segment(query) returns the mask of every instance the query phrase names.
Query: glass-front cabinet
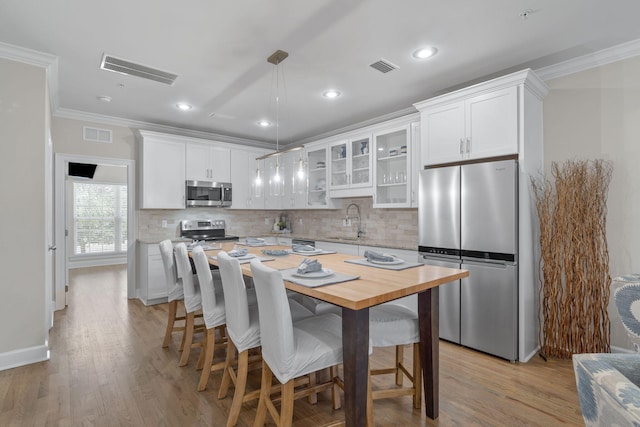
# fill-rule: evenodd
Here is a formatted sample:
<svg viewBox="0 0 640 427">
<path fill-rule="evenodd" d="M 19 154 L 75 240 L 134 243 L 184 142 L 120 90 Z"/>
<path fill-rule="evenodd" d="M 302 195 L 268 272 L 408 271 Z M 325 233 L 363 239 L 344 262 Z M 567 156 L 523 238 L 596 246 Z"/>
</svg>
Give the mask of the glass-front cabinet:
<svg viewBox="0 0 640 427">
<path fill-rule="evenodd" d="M 306 157 L 307 183 L 307 208 L 316 209 L 335 208 L 333 200 L 328 197 L 328 186 L 327 182 L 329 169 L 328 164 L 329 158 L 328 153 L 329 151 L 327 143 L 321 143 L 319 144 L 309 144 L 305 145 Z"/>
<path fill-rule="evenodd" d="M 375 163 L 375 182 L 374 207 L 407 207 L 411 206 L 410 193 L 411 169 L 410 165 L 410 125 L 403 126 L 374 133 Z"/>
<path fill-rule="evenodd" d="M 370 150 L 371 146 L 371 135 L 363 135 L 357 137 L 335 142 L 329 144 L 330 156 L 330 190 L 341 190 L 363 188 L 370 188 L 372 183 L 371 165 L 372 165 Z M 362 195 L 372 194 L 370 191 L 365 190 Z"/>
<path fill-rule="evenodd" d="M 281 155 L 281 162 L 284 166 L 283 174 L 285 179 L 284 188 L 283 209 L 300 209 L 305 208 L 306 204 L 307 186 L 307 173 L 305 165 L 303 149 L 292 150 Z"/>
</svg>

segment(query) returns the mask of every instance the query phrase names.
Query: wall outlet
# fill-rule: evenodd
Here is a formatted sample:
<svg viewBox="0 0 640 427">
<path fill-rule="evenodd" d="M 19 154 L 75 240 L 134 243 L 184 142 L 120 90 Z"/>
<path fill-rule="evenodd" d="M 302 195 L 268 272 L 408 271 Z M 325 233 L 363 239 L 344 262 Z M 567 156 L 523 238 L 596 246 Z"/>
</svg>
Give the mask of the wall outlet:
<svg viewBox="0 0 640 427">
<path fill-rule="evenodd" d="M 346 218 L 344 219 L 343 220 L 343 227 L 347 227 L 351 226 L 351 220 L 350 218 Z"/>
<path fill-rule="evenodd" d="M 162 228 L 167 228 L 168 224 L 167 225 L 167 220 L 162 220 L 161 224 Z"/>
<path fill-rule="evenodd" d="M 299 225 L 303 225 L 303 219 L 301 218 L 299 218 L 298 223 Z"/>
<path fill-rule="evenodd" d="M 271 220 L 269 218 L 265 218 L 264 222 L 266 226 L 267 225 L 271 225 Z"/>
</svg>

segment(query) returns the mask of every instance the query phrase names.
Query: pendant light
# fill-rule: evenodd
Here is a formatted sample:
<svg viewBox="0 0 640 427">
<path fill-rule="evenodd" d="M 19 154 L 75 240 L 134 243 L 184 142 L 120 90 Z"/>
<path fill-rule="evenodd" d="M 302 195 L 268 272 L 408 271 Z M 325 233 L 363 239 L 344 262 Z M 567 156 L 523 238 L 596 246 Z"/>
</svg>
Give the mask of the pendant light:
<svg viewBox="0 0 640 427">
<path fill-rule="evenodd" d="M 279 183 L 282 181 L 280 166 L 279 143 L 279 123 L 280 101 L 280 92 L 279 88 L 280 78 L 280 63 L 288 57 L 288 53 L 282 50 L 278 50 L 267 58 L 267 62 L 275 65 L 276 69 L 276 98 L 275 96 L 276 104 L 276 123 L 275 121 L 276 129 L 276 159 L 275 172 L 273 178 L 274 182 Z"/>
</svg>

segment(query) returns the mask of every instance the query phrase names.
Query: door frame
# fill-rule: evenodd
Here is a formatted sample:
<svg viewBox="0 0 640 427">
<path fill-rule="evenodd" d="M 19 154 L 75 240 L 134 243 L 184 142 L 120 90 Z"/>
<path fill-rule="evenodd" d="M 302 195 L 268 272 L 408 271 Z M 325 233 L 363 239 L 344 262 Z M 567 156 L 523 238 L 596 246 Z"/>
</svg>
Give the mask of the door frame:
<svg viewBox="0 0 640 427">
<path fill-rule="evenodd" d="M 127 166 L 127 193 L 128 197 L 127 224 L 127 298 L 136 298 L 136 270 L 136 236 L 137 224 L 135 212 L 136 189 L 135 176 L 135 160 L 55 153 L 55 230 L 57 253 L 55 260 L 55 283 L 53 299 L 55 310 L 63 310 L 66 306 L 66 291 L 68 280 L 66 225 L 67 212 L 66 175 L 68 162 L 92 163 L 115 166 Z"/>
</svg>

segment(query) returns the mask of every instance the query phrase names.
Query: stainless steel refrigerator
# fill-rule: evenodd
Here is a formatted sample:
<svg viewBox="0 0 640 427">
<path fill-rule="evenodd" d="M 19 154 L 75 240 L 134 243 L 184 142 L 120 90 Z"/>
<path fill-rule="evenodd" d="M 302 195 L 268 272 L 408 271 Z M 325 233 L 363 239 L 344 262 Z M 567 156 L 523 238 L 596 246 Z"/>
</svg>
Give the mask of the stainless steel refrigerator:
<svg viewBox="0 0 640 427">
<path fill-rule="evenodd" d="M 518 266 L 517 262 L 518 234 L 518 194 L 517 189 L 518 165 L 516 159 L 429 168 L 421 171 L 419 186 L 419 250 L 424 263 L 466 269 L 471 274 L 466 278 L 440 287 L 440 337 L 447 340 L 510 360 L 517 360 L 518 335 Z"/>
</svg>

